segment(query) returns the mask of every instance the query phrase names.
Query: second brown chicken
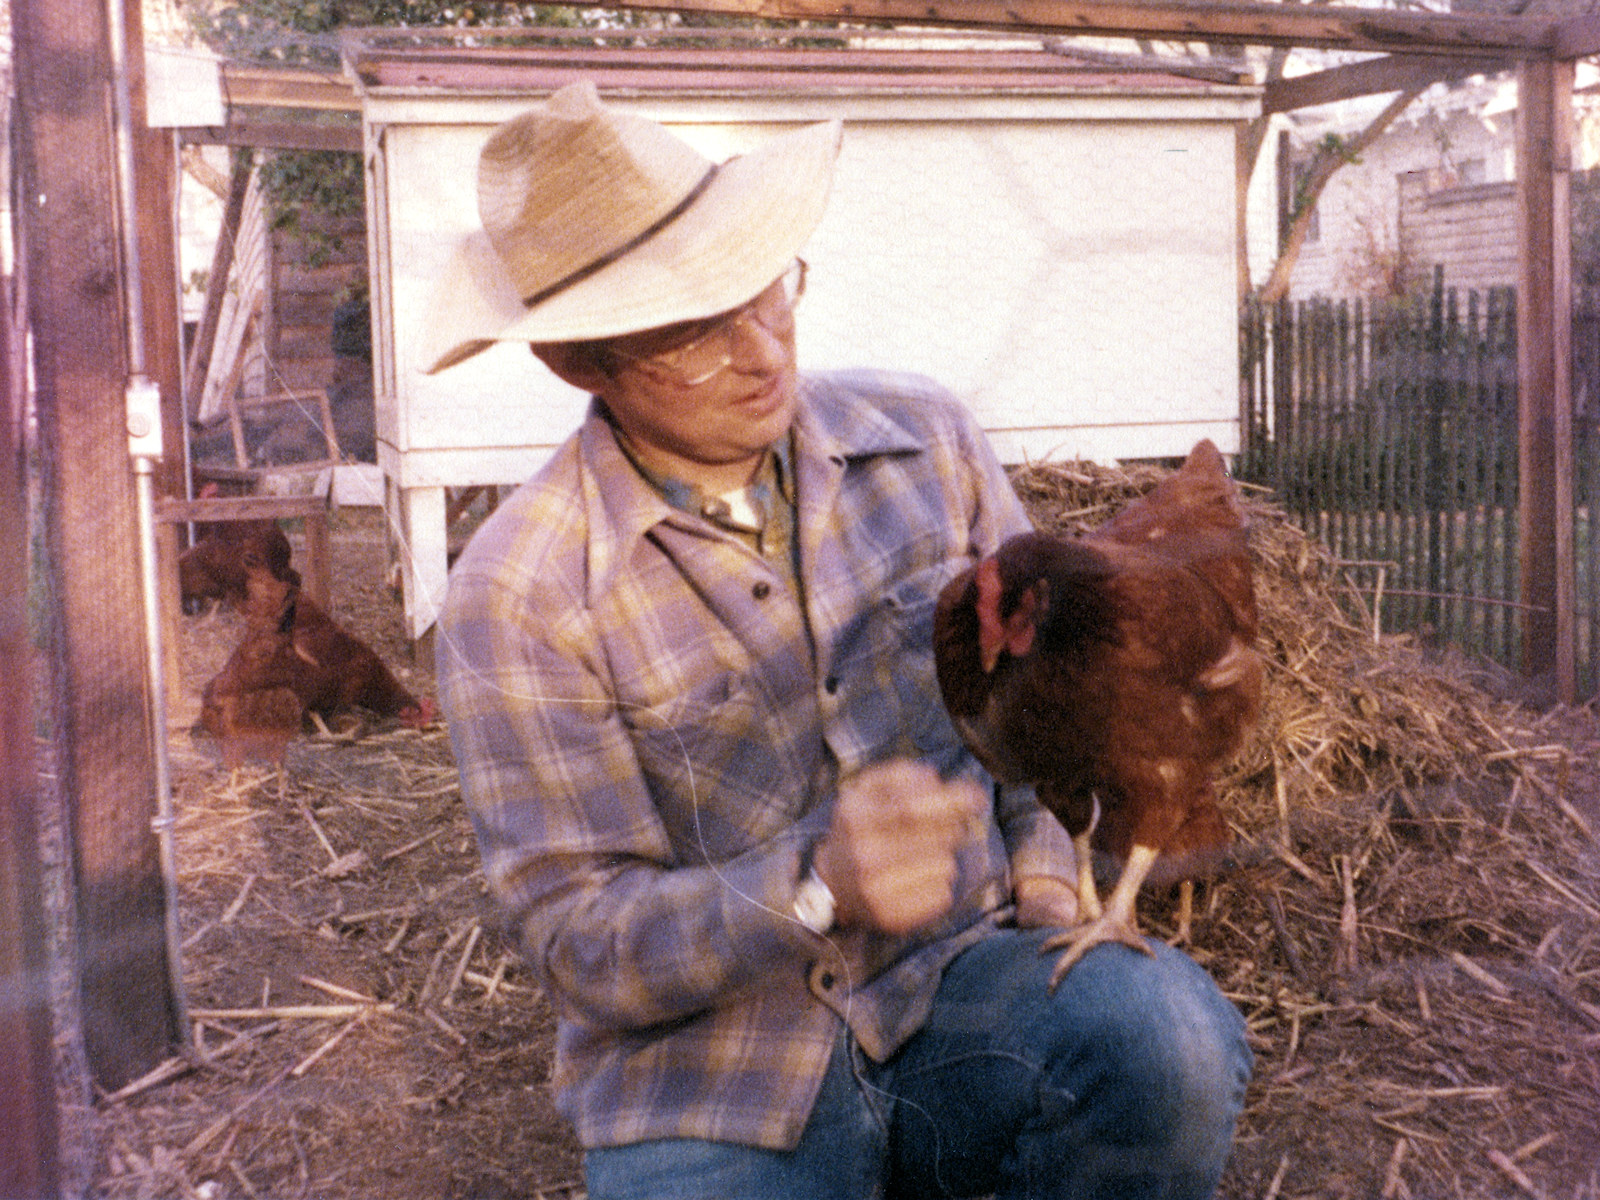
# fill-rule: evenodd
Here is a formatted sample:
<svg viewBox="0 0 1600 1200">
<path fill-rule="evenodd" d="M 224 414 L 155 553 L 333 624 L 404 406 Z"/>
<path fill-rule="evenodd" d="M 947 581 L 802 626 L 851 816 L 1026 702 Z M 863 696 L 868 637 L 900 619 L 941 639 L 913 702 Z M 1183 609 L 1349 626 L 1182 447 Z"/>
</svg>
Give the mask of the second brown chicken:
<svg viewBox="0 0 1600 1200">
<path fill-rule="evenodd" d="M 221 672 L 205 685 L 201 723 L 218 740 L 228 766 L 236 766 L 243 758 L 266 757 L 281 765 L 286 744 L 299 731 L 304 714 L 323 716 L 358 707 L 418 729 L 437 718 L 432 698 L 414 696 L 367 643 L 350 633 L 300 592 L 298 575 L 269 560 L 258 548 L 250 547 L 240 556 L 246 581 L 246 631 Z"/>
</svg>

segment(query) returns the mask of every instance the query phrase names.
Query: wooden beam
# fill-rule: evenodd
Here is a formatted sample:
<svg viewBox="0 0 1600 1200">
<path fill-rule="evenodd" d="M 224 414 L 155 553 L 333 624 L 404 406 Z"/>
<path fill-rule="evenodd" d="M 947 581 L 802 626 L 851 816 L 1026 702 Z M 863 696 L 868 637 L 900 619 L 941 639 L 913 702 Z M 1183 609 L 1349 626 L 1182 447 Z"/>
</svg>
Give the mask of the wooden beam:
<svg viewBox="0 0 1600 1200">
<path fill-rule="evenodd" d="M 0 1119 L 0 1195 L 54 1200 L 61 1194 L 59 1132 L 53 1061 L 49 944 L 40 858 L 38 765 L 35 759 L 34 713 L 32 704 L 33 648 L 29 616 L 29 510 L 26 461 L 27 413 L 22 323 L 15 308 L 11 278 L 0 277 L 0 510 L 0 670 L 9 685 L 0 691 L 0 992 L 9 999 L 0 1009 Z"/>
<path fill-rule="evenodd" d="M 1552 54 L 1560 25 L 1544 18 L 1444 14 L 1328 5 L 1292 5 L 1272 3 L 1214 3 L 1209 0 L 1168 0 L 1164 3 L 1112 3 L 1101 0 L 945 0 L 621 0 L 611 8 L 710 12 L 768 19 L 858 21 L 870 24 L 941 26 L 1237 44 L 1282 45 L 1400 53 L 1481 56 L 1500 52 L 1519 58 L 1544 58 Z"/>
<path fill-rule="evenodd" d="M 224 62 L 222 74 L 224 92 L 229 109 L 257 107 L 360 113 L 361 105 L 350 80 L 336 72 L 261 67 Z"/>
<path fill-rule="evenodd" d="M 211 144 L 247 148 L 287 150 L 338 151 L 358 153 L 362 150 L 362 129 L 358 122 L 338 125 L 307 121 L 269 121 L 235 115 L 225 127 L 188 127 L 180 130 L 183 142 L 200 145 Z"/>
<path fill-rule="evenodd" d="M 183 378 L 184 365 L 177 194 L 179 182 L 178 148 L 170 129 L 150 127 L 146 119 L 145 55 L 129 54 L 128 70 L 133 131 L 131 137 L 147 376 L 158 386 L 161 398 L 163 445 L 166 450 L 154 476 L 158 492 L 181 494 L 185 485 Z M 125 46 L 143 47 L 142 4 L 127 4 Z"/>
<path fill-rule="evenodd" d="M 1523 672 L 1529 676 L 1553 675 L 1558 699 L 1569 704 L 1575 701 L 1575 679 L 1572 470 L 1570 146 L 1572 63 L 1529 62 L 1520 67 L 1516 151 L 1519 260 L 1518 294 L 1519 488 L 1520 599 L 1523 605 Z"/>
<path fill-rule="evenodd" d="M 1508 56 L 1484 58 L 1402 55 L 1389 55 L 1307 74 L 1268 82 L 1263 87 L 1262 102 L 1264 114 L 1287 111 L 1359 97 L 1424 87 L 1436 82 L 1459 79 L 1475 74 L 1489 74 L 1513 68 L 1515 61 Z"/>
<path fill-rule="evenodd" d="M 1559 24 L 1551 53 L 1558 60 L 1571 61 L 1600 54 L 1600 15 L 1586 14 L 1565 20 Z"/>
<path fill-rule="evenodd" d="M 112 1090 L 164 1059 L 180 1033 L 165 936 L 165 893 L 152 821 L 156 814 L 154 747 L 142 604 L 135 490 L 129 459 L 124 395 L 128 369 L 115 142 L 109 99 L 112 83 L 104 0 L 12 0 L 11 15 L 16 61 L 20 193 L 30 199 L 18 214 L 26 246 L 39 450 L 44 469 L 45 541 L 51 587 L 48 636 L 54 702 L 49 713 L 76 888 L 78 979 L 85 1057 L 98 1084 Z"/>
<path fill-rule="evenodd" d="M 326 499 L 314 496 L 220 496 L 183 500 L 164 498 L 156 501 L 156 520 L 177 523 L 273 519 L 293 519 L 325 517 L 328 507 Z"/>
<path fill-rule="evenodd" d="M 240 227 L 253 169 L 249 156 L 234 154 L 229 189 L 212 258 L 201 316 L 189 354 L 184 407 L 186 421 L 197 416 L 213 351 L 235 251 L 237 234 Z M 175 491 L 169 494 L 187 494 Z"/>
</svg>

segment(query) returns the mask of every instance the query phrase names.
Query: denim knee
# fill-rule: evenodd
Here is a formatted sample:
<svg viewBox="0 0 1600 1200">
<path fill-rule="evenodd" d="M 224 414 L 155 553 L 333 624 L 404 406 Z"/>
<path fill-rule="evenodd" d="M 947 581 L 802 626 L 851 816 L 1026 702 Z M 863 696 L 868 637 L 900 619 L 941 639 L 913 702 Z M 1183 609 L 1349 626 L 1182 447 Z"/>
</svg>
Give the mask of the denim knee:
<svg viewBox="0 0 1600 1200">
<path fill-rule="evenodd" d="M 1253 1061 L 1241 1016 L 1205 972 L 1186 956 L 1161 944 L 1150 959 L 1111 946 L 1090 955 L 1073 968 L 1056 997 L 1063 1023 L 1074 1028 L 1074 1047 L 1050 1074 L 1058 1094 L 1043 1107 L 1071 1113 L 1064 1129 L 1080 1162 L 1103 1155 L 1108 1172 L 1121 1157 L 1167 1179 L 1190 1181 L 1170 1194 L 1206 1194 L 1221 1177 Z M 1071 975 L 1084 973 L 1074 989 Z"/>
</svg>

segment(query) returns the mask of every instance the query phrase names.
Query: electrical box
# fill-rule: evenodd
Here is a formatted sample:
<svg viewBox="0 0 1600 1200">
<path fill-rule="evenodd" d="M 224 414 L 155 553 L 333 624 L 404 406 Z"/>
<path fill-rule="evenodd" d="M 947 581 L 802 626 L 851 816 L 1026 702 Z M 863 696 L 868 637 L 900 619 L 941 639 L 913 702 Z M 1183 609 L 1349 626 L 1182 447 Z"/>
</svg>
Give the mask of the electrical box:
<svg viewBox="0 0 1600 1200">
<path fill-rule="evenodd" d="M 160 388 L 152 381 L 143 378 L 130 381 L 126 393 L 126 422 L 129 439 L 129 456 L 157 459 L 163 456 L 163 438 Z"/>
</svg>

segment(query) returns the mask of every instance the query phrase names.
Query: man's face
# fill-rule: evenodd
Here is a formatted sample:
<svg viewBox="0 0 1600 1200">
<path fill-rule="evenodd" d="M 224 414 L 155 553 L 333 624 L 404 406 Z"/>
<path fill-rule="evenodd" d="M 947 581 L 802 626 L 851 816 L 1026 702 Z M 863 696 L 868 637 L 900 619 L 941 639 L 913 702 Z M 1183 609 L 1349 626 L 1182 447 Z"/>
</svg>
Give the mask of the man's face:
<svg viewBox="0 0 1600 1200">
<path fill-rule="evenodd" d="M 718 317 L 633 334 L 604 343 L 599 352 L 611 360 L 607 380 L 596 391 L 646 464 L 719 493 L 746 484 L 768 448 L 792 424 L 798 400 L 791 285 L 781 278 L 746 305 Z"/>
</svg>

